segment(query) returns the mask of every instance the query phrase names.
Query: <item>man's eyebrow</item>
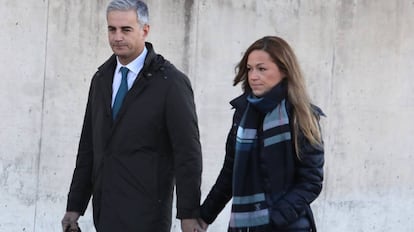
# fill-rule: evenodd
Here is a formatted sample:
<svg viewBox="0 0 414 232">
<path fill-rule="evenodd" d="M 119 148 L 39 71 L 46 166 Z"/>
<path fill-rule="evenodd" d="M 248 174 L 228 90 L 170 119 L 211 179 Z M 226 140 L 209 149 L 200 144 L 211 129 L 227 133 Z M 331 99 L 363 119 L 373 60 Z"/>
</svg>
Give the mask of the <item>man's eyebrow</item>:
<svg viewBox="0 0 414 232">
<path fill-rule="evenodd" d="M 129 26 L 121 26 L 123 27 L 119 27 L 124 30 L 125 29 L 133 29 L 133 27 Z M 114 26 L 108 25 L 108 28 L 113 29 L 117 27 Z"/>
</svg>

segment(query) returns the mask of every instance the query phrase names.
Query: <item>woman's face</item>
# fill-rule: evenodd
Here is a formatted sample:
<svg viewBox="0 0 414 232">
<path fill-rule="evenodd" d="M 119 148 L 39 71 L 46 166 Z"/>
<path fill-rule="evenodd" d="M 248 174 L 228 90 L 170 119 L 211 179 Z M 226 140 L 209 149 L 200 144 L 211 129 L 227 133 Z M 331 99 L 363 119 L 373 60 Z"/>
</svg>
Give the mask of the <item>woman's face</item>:
<svg viewBox="0 0 414 232">
<path fill-rule="evenodd" d="M 253 50 L 248 56 L 247 64 L 248 78 L 248 82 L 255 96 L 260 97 L 269 91 L 281 81 L 285 76 L 280 72 L 279 68 L 273 61 L 268 53 L 262 50 Z"/>
</svg>

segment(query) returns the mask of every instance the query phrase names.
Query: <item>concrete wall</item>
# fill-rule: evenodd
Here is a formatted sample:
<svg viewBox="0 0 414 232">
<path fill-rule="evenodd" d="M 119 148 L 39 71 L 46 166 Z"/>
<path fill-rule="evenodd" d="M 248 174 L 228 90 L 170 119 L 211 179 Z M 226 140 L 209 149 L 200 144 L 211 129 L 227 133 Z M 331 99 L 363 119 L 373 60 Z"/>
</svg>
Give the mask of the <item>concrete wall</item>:
<svg viewBox="0 0 414 232">
<path fill-rule="evenodd" d="M 228 101 L 240 93 L 240 87 L 232 87 L 234 68 L 247 46 L 260 37 L 266 35 L 278 35 L 286 39 L 294 48 L 302 65 L 310 92 L 316 104 L 322 107 L 328 116 L 322 123 L 326 145 L 325 189 L 313 205 L 318 226 L 322 232 L 339 231 L 414 231 L 414 188 L 413 154 L 414 82 L 411 77 L 414 72 L 414 0 L 377 1 L 361 0 L 300 1 L 270 0 L 255 1 L 251 0 L 148 0 L 152 25 L 149 41 L 153 42 L 157 51 L 169 59 L 190 76 L 195 92 L 204 156 L 203 199 L 214 182 L 221 167 L 224 156 L 224 142 L 232 114 Z M 97 66 L 111 54 L 106 38 L 105 8 L 108 0 L 85 1 L 79 0 L 27 0 L 23 1 L 1 0 L 0 68 L 4 71 L 0 86 L 0 231 L 29 231 L 34 232 L 59 231 L 61 218 L 64 213 L 67 190 L 71 179 L 90 79 Z M 225 231 L 229 212 L 227 207 L 211 227 L 209 231 Z M 80 222 L 84 232 L 93 231 L 90 209 Z M 173 231 L 180 231 L 178 221 L 174 221 Z"/>
</svg>

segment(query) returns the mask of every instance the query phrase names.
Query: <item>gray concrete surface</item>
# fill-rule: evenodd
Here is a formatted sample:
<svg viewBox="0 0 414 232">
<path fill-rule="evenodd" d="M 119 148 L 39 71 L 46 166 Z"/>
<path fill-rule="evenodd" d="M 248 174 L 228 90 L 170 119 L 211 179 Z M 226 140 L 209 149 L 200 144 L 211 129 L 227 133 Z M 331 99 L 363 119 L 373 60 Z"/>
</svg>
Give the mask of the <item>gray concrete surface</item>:
<svg viewBox="0 0 414 232">
<path fill-rule="evenodd" d="M 277 35 L 286 39 L 296 51 L 307 79 L 308 86 L 315 103 L 322 107 L 328 116 L 322 123 L 326 146 L 325 184 L 321 195 L 313 205 L 317 222 L 321 232 L 344 231 L 371 232 L 414 231 L 414 183 L 413 154 L 414 82 L 411 78 L 414 72 L 414 0 L 408 0 L 348 0 L 311 1 L 299 0 L 198 0 L 148 0 L 152 28 L 149 39 L 158 51 L 189 75 L 194 88 L 204 155 L 204 167 L 202 191 L 204 198 L 218 174 L 224 158 L 224 142 L 232 114 L 228 101 L 240 93 L 240 87 L 232 87 L 234 67 L 249 44 L 263 35 Z M 72 173 L 90 79 L 96 69 L 111 53 L 106 38 L 105 8 L 108 0 L 87 1 L 75 0 L 65 1 L 61 0 L 25 1 L 1 0 L 0 68 L 4 71 L 0 86 L 0 231 L 14 232 L 21 231 L 40 232 L 59 231 L 61 218 L 65 210 L 66 196 Z M 229 212 L 227 207 L 211 227 L 209 231 L 225 231 Z M 80 222 L 84 232 L 93 232 L 90 208 Z M 175 220 L 172 231 L 180 231 L 179 222 Z"/>
</svg>

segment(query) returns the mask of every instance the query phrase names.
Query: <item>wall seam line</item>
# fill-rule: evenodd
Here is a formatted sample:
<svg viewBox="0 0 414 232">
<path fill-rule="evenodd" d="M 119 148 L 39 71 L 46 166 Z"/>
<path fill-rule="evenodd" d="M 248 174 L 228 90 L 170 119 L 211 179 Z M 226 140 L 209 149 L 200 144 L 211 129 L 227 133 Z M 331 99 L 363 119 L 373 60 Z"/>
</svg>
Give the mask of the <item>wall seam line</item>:
<svg viewBox="0 0 414 232">
<path fill-rule="evenodd" d="M 46 14 L 46 26 L 45 35 L 44 56 L 43 79 L 41 107 L 40 128 L 40 137 L 38 145 L 38 154 L 36 158 L 36 180 L 35 195 L 36 193 L 35 200 L 34 219 L 33 228 L 33 232 L 36 232 L 37 218 L 38 205 L 39 197 L 40 168 L 42 149 L 43 136 L 44 126 L 45 102 L 45 91 L 46 83 L 47 67 L 48 45 L 49 22 L 50 4 L 49 0 L 48 0 L 46 4 L 47 11 Z"/>
</svg>

